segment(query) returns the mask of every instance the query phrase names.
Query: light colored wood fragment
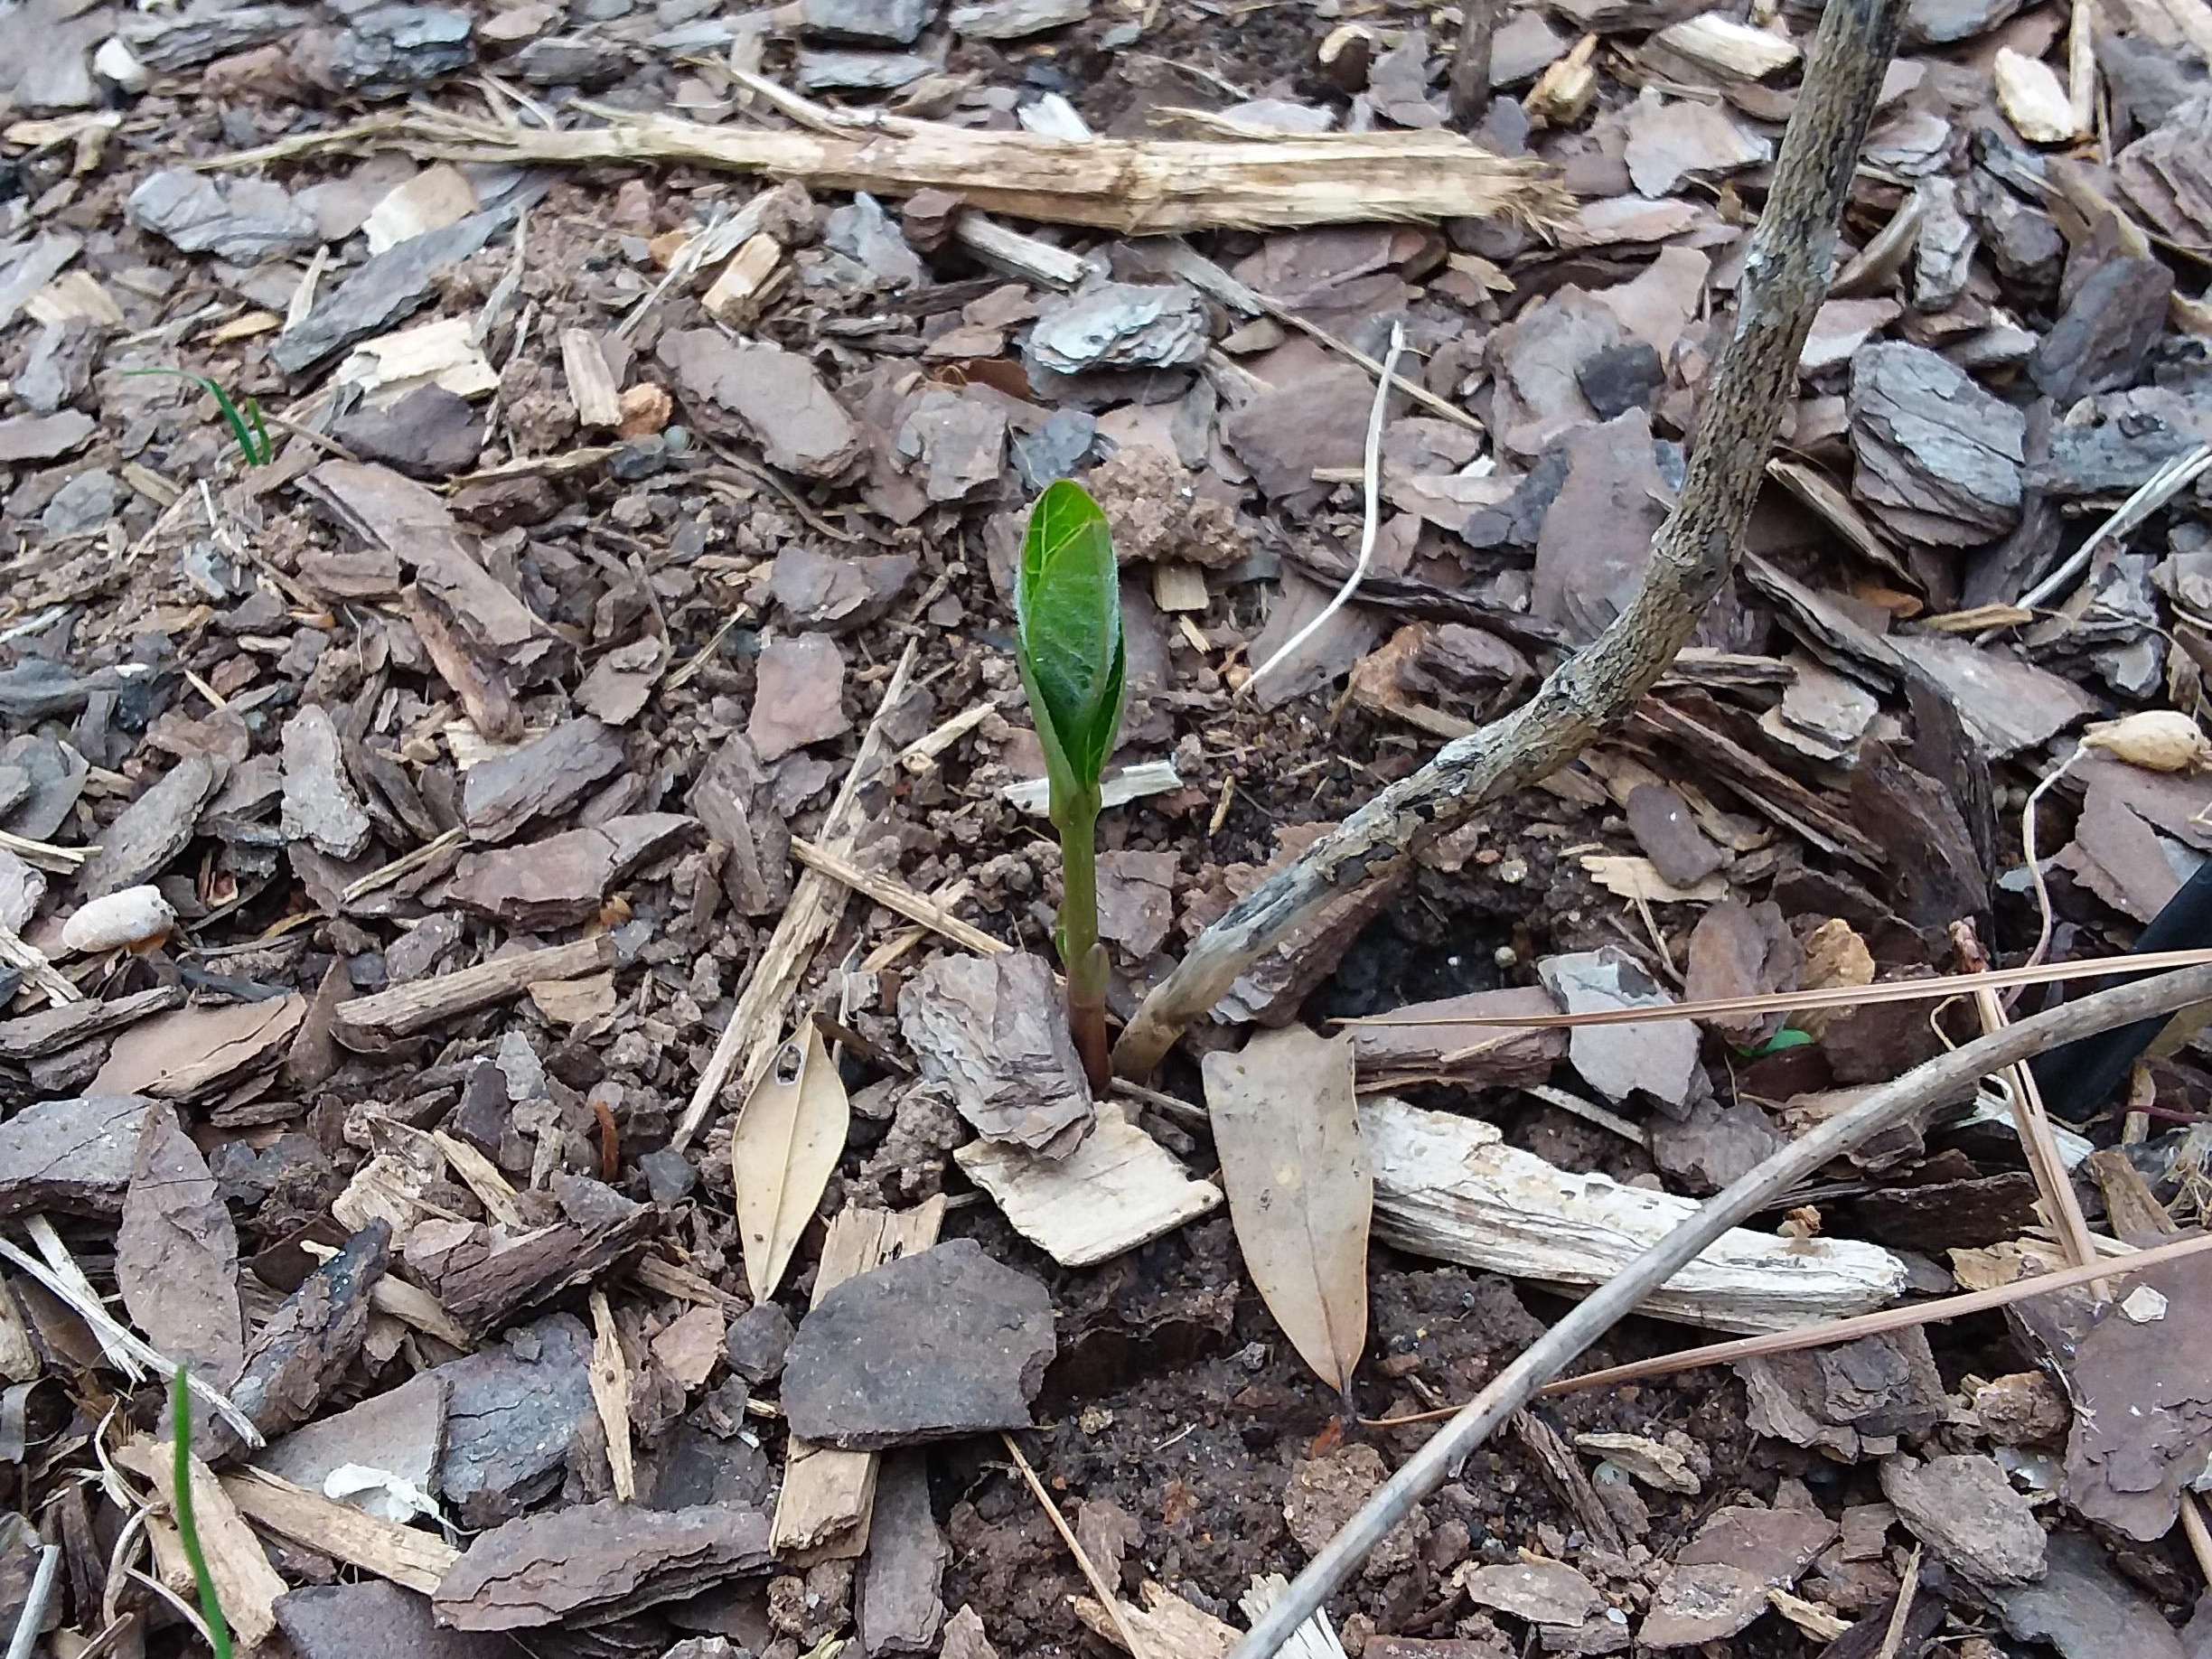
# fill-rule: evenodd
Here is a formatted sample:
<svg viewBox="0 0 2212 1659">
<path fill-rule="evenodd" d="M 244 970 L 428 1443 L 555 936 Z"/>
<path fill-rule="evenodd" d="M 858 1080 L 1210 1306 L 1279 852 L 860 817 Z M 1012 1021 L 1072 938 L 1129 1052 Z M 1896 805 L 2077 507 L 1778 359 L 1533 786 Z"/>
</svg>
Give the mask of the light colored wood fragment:
<svg viewBox="0 0 2212 1659">
<path fill-rule="evenodd" d="M 484 353 L 471 341 L 468 318 L 443 319 L 393 332 L 361 342 L 341 365 L 336 377 L 342 384 L 359 385 L 375 402 L 388 402 L 420 386 L 431 383 L 464 398 L 483 396 L 497 389 L 498 376 Z"/>
<path fill-rule="evenodd" d="M 1180 560 L 1156 564 L 1153 567 L 1153 595 L 1156 605 L 1165 613 L 1203 613 L 1210 603 L 1210 595 L 1203 569 Z"/>
<path fill-rule="evenodd" d="M 44 954 L 5 926 L 0 924 L 0 966 L 12 967 L 21 970 L 29 985 L 44 993 L 50 1002 L 57 1006 L 86 1000 L 79 988 L 57 970 Z"/>
<path fill-rule="evenodd" d="M 896 763 L 909 773 L 919 776 L 934 769 L 937 757 L 998 711 L 988 700 L 967 708 L 945 721 L 897 754 Z"/>
<path fill-rule="evenodd" d="M 991 1196 L 1017 1231 L 1066 1268 L 1086 1267 L 1106 1261 L 1211 1212 L 1223 1201 L 1214 1184 L 1191 1177 L 1167 1151 L 1115 1109 L 1101 1109 L 1092 1133 L 1064 1160 L 1044 1159 L 1021 1148 L 979 1139 L 958 1149 L 954 1155 L 962 1170 Z"/>
<path fill-rule="evenodd" d="M 954 227 L 953 240 L 983 264 L 1000 274 L 1059 291 L 1070 290 L 1082 281 L 1086 267 L 1078 254 L 1014 230 L 971 210 L 961 214 Z"/>
<path fill-rule="evenodd" d="M 746 1305 L 742 1299 L 721 1289 L 698 1272 L 649 1253 L 639 1260 L 631 1275 L 647 1289 L 701 1306 L 719 1307 L 729 1312 L 741 1312 Z"/>
<path fill-rule="evenodd" d="M 587 428 L 613 428 L 623 419 L 618 392 L 596 336 L 589 330 L 573 327 L 562 330 L 559 340 L 567 393 L 580 425 Z"/>
<path fill-rule="evenodd" d="M 492 1220 L 520 1231 L 526 1227 L 514 1187 L 501 1170 L 476 1148 L 444 1130 L 433 1131 L 429 1138 L 457 1176 L 481 1202 Z"/>
<path fill-rule="evenodd" d="M 1692 887 L 1681 887 L 1665 880 L 1650 859 L 1639 856 L 1585 855 L 1579 859 L 1584 871 L 1603 887 L 1618 896 L 1651 903 L 1712 903 L 1727 897 L 1729 891 L 1727 876 L 1717 873 L 1704 878 Z"/>
<path fill-rule="evenodd" d="M 2059 144 L 2068 142 L 2077 136 L 2073 108 L 2066 87 L 2048 64 L 2007 47 L 1999 48 L 1992 68 L 1998 103 L 2006 118 L 2023 137 L 2035 144 Z"/>
<path fill-rule="evenodd" d="M 1495 1125 L 1379 1098 L 1364 1102 L 1361 1120 L 1375 1176 L 1374 1236 L 1413 1253 L 1579 1291 L 1605 1283 L 1701 1206 L 1697 1201 L 1561 1170 L 1532 1154 L 1506 1146 Z M 1791 1239 L 1733 1229 L 1642 1305 L 1642 1313 L 1725 1331 L 1765 1333 L 1864 1312 L 1887 1303 L 1906 1289 L 1906 1266 L 1888 1251 L 1856 1240 Z"/>
<path fill-rule="evenodd" d="M 1121 1619 L 1150 1655 L 1174 1655 L 1174 1659 L 1223 1659 L 1235 1645 L 1242 1633 L 1156 1582 L 1148 1580 L 1141 1588 L 1142 1608 L 1120 1603 Z M 1070 1604 L 1080 1620 L 1098 1636 L 1127 1650 L 1106 1607 L 1092 1597 L 1072 1597 Z"/>
<path fill-rule="evenodd" d="M 842 914 L 850 888 L 819 871 L 808 870 L 795 884 L 791 899 L 750 977 L 670 1139 L 679 1150 L 688 1145 L 735 1072 L 739 1101 L 750 1093 L 783 1041 L 782 1012 L 814 953 Z M 850 768 L 824 820 L 818 844 L 823 851 L 848 858 L 865 825 L 858 795 L 862 787 L 889 763 L 883 729 L 886 714 L 903 698 L 917 651 L 911 640 L 893 671 Z"/>
<path fill-rule="evenodd" d="M 332 1026 L 340 1041 L 357 1050 L 420 1032 L 451 1017 L 515 998 L 536 982 L 578 978 L 614 964 L 615 944 L 611 935 L 602 934 L 558 945 L 498 957 L 485 963 L 408 983 L 337 1005 Z"/>
<path fill-rule="evenodd" d="M 363 1162 L 331 1206 L 332 1216 L 351 1233 L 380 1219 L 390 1226 L 395 1241 L 402 1241 L 422 1215 L 421 1195 L 434 1177 L 419 1165 L 394 1153 L 378 1153 Z"/>
<path fill-rule="evenodd" d="M 1795 44 L 1772 31 L 1739 22 L 1715 11 L 1687 19 L 1657 32 L 1652 42 L 1715 73 L 1741 80 L 1758 80 L 1794 67 L 1803 55 Z"/>
<path fill-rule="evenodd" d="M 1555 61 L 1540 74 L 1523 104 L 1532 120 L 1553 127 L 1573 126 L 1589 108 L 1597 94 L 1597 78 L 1591 63 L 1599 37 L 1587 33 L 1567 54 Z"/>
<path fill-rule="evenodd" d="M 371 209 L 361 227 L 371 257 L 401 242 L 455 223 L 479 211 L 478 197 L 464 173 L 449 163 L 429 166 L 388 192 Z"/>
<path fill-rule="evenodd" d="M 594 1351 L 588 1369 L 588 1382 L 605 1436 L 615 1497 L 622 1502 L 633 1502 L 636 1495 L 636 1474 L 631 1438 L 631 1391 L 629 1372 L 605 1292 L 594 1289 L 588 1298 L 594 1329 Z"/>
<path fill-rule="evenodd" d="M 780 266 L 783 250 L 782 243 L 771 234 L 762 230 L 749 237 L 728 260 L 701 298 L 701 304 L 710 315 L 728 326 L 738 327 L 749 321 L 755 305 Z"/>
<path fill-rule="evenodd" d="M 1104 778 L 1101 790 L 1101 807 L 1117 807 L 1147 796 L 1172 792 L 1184 786 L 1173 761 L 1164 760 L 1128 766 Z M 1023 811 L 1043 817 L 1049 809 L 1049 783 L 1040 777 L 1008 785 L 999 790 L 1001 798 Z"/>
<path fill-rule="evenodd" d="M 89 1317 L 89 1308 L 105 1309 L 105 1304 L 50 1219 L 42 1213 L 34 1213 L 25 1220 L 25 1229 L 58 1285 L 50 1284 L 87 1322 L 109 1363 L 135 1382 L 145 1380 L 142 1358 L 124 1333 Z"/>
<path fill-rule="evenodd" d="M 979 954 L 994 955 L 1008 952 L 1012 947 L 951 914 L 938 904 L 895 880 L 867 870 L 802 837 L 791 837 L 792 857 L 811 870 L 818 871 Z"/>
<path fill-rule="evenodd" d="M 272 1602 L 287 1588 L 268 1560 L 267 1551 L 221 1483 L 200 1458 L 189 1458 L 192 1507 L 198 1538 L 214 1589 L 242 1653 L 261 1645 L 276 1628 Z M 174 1514 L 174 1449 L 170 1444 L 138 1440 L 117 1449 L 116 1461 L 151 1482 Z M 172 1522 L 165 1519 L 159 1527 L 149 1525 L 163 1582 L 196 1605 L 196 1579 Z"/>
<path fill-rule="evenodd" d="M 877 1467 L 876 1454 L 814 1446 L 794 1438 L 790 1440 L 785 1476 L 773 1523 L 771 1542 L 781 1564 L 788 1568 L 824 1560 L 857 1558 L 866 1551 Z M 839 1213 L 829 1224 L 811 1300 L 814 1306 L 838 1283 L 936 1243 L 942 1227 L 946 1202 L 941 1195 L 904 1213 L 852 1207 Z"/>
<path fill-rule="evenodd" d="M 0 1378 L 11 1383 L 29 1382 L 42 1375 L 44 1369 L 11 1287 L 0 1277 Z"/>
<path fill-rule="evenodd" d="M 370 1515 L 262 1470 L 248 1467 L 222 1476 L 220 1486 L 239 1514 L 265 1530 L 426 1596 L 432 1594 L 461 1554 L 435 1534 Z"/>
<path fill-rule="evenodd" d="M 24 307 L 28 315 L 43 323 L 60 323 L 82 317 L 108 327 L 123 327 L 126 320 L 117 302 L 89 272 L 80 269 L 63 274 L 31 297 Z"/>
</svg>

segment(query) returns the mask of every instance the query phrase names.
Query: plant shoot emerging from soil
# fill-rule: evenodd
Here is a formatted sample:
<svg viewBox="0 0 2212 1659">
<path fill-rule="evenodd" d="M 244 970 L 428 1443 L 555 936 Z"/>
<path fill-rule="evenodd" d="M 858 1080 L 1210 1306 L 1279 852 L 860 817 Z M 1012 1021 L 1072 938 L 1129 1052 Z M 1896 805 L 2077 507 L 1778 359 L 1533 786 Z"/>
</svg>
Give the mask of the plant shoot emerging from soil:
<svg viewBox="0 0 2212 1659">
<path fill-rule="evenodd" d="M 233 400 L 220 384 L 210 378 L 180 369 L 157 367 L 125 370 L 131 376 L 168 376 L 191 381 L 214 398 L 248 466 L 263 466 L 273 461 L 274 451 L 258 400 L 248 395 L 242 402 Z"/>
<path fill-rule="evenodd" d="M 1105 1089 L 1109 1076 L 1104 1008 L 1109 961 L 1097 932 L 1095 824 L 1101 806 L 1101 775 L 1119 734 L 1124 691 L 1124 648 L 1116 562 L 1105 516 L 1085 489 L 1059 480 L 1042 494 L 1029 520 L 1016 588 L 1017 664 L 1046 761 L 1050 815 L 1063 851 L 1064 895 L 1054 940 L 1067 979 L 1067 1004 L 1072 1034 L 1094 1092 Z"/>
<path fill-rule="evenodd" d="M 188 1379 L 182 1364 L 172 1373 L 170 1402 L 174 1449 L 172 1515 L 193 1577 L 214 1659 L 233 1659 L 230 1634 L 197 1531 L 192 1496 L 192 1408 Z"/>
</svg>

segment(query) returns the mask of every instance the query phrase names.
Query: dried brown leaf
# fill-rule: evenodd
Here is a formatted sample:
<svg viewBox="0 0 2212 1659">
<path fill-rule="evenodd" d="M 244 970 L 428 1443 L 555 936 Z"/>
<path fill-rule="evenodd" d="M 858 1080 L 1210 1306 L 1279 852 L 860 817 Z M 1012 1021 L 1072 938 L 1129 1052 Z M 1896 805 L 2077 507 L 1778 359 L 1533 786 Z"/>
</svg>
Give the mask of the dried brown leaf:
<svg viewBox="0 0 2212 1659">
<path fill-rule="evenodd" d="M 237 1275 L 237 1233 L 203 1158 L 167 1104 L 155 1104 L 145 1112 L 117 1238 L 116 1277 L 130 1318 L 161 1353 L 191 1364 L 216 1385 L 227 1387 L 243 1364 L 245 1330 Z"/>
<path fill-rule="evenodd" d="M 1367 1336 L 1367 1243 L 1373 1201 L 1373 1179 L 1360 1131 L 1354 1093 L 1354 1057 L 1349 1036 L 1324 1039 L 1301 1026 L 1260 1034 L 1240 1054 L 1214 1053 L 1204 1059 L 1204 1089 L 1233 1227 L 1251 1277 L 1270 1311 L 1308 1366 L 1342 1393 L 1347 1393 Z"/>
<path fill-rule="evenodd" d="M 804 1227 L 811 1218 L 846 1144 L 851 1117 L 846 1091 L 822 1045 L 818 1029 L 810 1022 L 804 1033 L 789 1040 L 747 1100 L 732 1137 L 731 1152 L 736 1200 L 748 1284 L 756 1303 L 769 1298 L 781 1282 Z"/>
</svg>

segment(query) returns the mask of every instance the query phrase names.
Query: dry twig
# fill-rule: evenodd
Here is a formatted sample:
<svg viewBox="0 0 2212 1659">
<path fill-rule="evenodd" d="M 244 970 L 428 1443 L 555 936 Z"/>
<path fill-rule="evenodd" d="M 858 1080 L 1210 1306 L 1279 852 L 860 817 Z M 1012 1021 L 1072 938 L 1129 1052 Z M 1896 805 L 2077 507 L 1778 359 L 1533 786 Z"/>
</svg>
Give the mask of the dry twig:
<svg viewBox="0 0 2212 1659">
<path fill-rule="evenodd" d="M 2212 967 L 2197 967 L 2101 992 L 2021 1021 L 1928 1061 L 1783 1148 L 1720 1193 L 1629 1267 L 1578 1305 L 1506 1368 L 1385 1484 L 1300 1573 L 1291 1590 L 1234 1651 L 1231 1659 L 1270 1659 L 1294 1628 L 1305 1620 L 1412 1508 L 1454 1474 L 1469 1454 L 1574 1358 L 1725 1233 L 1866 1139 L 1971 1088 L 1983 1076 L 2084 1036 L 2170 1011 L 2212 997 Z"/>
<path fill-rule="evenodd" d="M 1120 1597 L 1099 1572 L 1011 1435 L 1001 1431 L 1001 1440 L 1016 1466 L 1057 1532 L 1073 1556 L 1081 1572 L 1101 1604 L 1131 1659 L 1150 1659 L 1147 1650 L 1137 1639 L 1124 1617 Z"/>
<path fill-rule="evenodd" d="M 1403 862 L 1416 841 L 1451 829 L 1485 803 L 1548 776 L 1628 715 L 1665 670 L 1733 568 L 1786 400 L 1795 390 L 1799 355 L 1833 266 L 1840 219 L 1879 83 L 1895 43 L 1903 0 L 1840 0 L 1824 9 L 1817 44 L 1747 261 L 1732 333 L 1716 367 L 1679 505 L 1655 537 L 1642 586 L 1631 603 L 1590 647 L 1561 664 L 1529 699 L 1507 716 L 1448 745 L 1415 774 L 1387 788 L 1209 926 L 1177 969 L 1148 995 L 1115 1049 L 1116 1069 L 1133 1078 L 1148 1074 L 1190 1022 L 1211 1009 L 1242 970 L 1327 901 Z"/>
</svg>

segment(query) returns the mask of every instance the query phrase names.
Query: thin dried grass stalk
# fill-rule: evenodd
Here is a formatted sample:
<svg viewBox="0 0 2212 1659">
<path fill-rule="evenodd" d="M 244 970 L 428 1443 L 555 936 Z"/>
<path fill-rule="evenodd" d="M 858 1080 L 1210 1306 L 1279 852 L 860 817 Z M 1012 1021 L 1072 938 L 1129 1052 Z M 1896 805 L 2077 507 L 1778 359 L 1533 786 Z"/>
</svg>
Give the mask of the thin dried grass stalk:
<svg viewBox="0 0 2212 1659">
<path fill-rule="evenodd" d="M 802 129 L 727 127 L 583 103 L 574 107 L 600 124 L 550 131 L 432 111 L 382 117 L 226 156 L 212 164 L 236 168 L 324 150 L 399 149 L 415 157 L 517 164 L 686 164 L 797 180 L 811 187 L 903 196 L 928 187 L 949 190 L 979 210 L 1049 223 L 1094 227 L 1130 235 L 1457 218 L 1504 219 L 1542 231 L 1570 213 L 1573 199 L 1540 162 L 1497 156 L 1453 132 L 1401 131 L 1211 141 L 1098 138 L 1078 144 L 1019 131 L 981 131 L 886 117 L 863 121 L 842 118 L 768 83 L 752 83 Z"/>
<path fill-rule="evenodd" d="M 1941 999 L 1995 988 L 2157 971 L 2212 964 L 2212 950 L 2193 949 L 1932 976 L 1927 978 L 1578 1013 L 1446 1017 L 1410 1014 L 1340 1018 L 1331 1023 L 1346 1026 L 1452 1026 L 1542 1028 L 1645 1023 L 1659 1020 L 1786 1013 L 1815 1008 L 1851 1008 L 1882 1002 Z"/>
</svg>

